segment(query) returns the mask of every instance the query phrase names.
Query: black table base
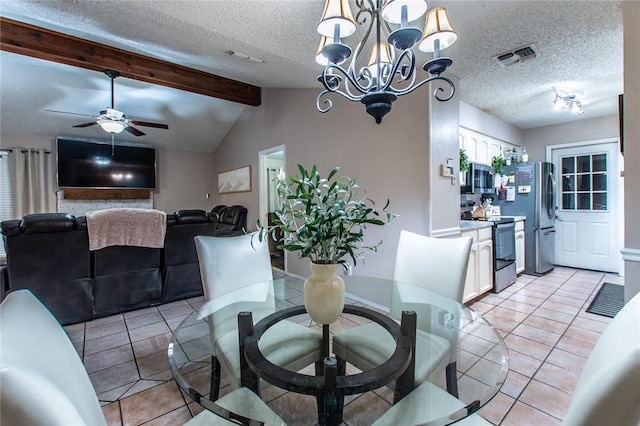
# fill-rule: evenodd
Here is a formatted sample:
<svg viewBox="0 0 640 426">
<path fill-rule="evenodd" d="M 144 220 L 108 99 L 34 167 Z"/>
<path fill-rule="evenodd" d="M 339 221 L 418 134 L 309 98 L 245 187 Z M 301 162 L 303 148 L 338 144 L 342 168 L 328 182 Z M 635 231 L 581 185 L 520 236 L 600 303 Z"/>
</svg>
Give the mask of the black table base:
<svg viewBox="0 0 640 426">
<path fill-rule="evenodd" d="M 414 389 L 415 361 L 414 351 L 416 334 L 416 314 L 412 311 L 403 312 L 400 325 L 385 315 L 363 307 L 351 305 L 345 305 L 343 313 L 355 315 L 366 318 L 380 325 L 387 330 L 396 341 L 396 349 L 389 359 L 376 368 L 353 375 L 345 375 L 345 361 L 329 356 L 329 325 L 323 325 L 323 346 L 321 350 L 322 358 L 315 363 L 316 376 L 310 376 L 287 370 L 270 362 L 261 352 L 258 345 L 259 340 L 266 330 L 277 323 L 290 317 L 306 313 L 304 306 L 297 306 L 280 311 L 266 317 L 254 325 L 251 312 L 241 312 L 238 316 L 240 351 L 241 385 L 250 389 L 259 396 L 259 378 L 288 391 L 316 396 L 320 425 L 337 425 L 341 423 L 345 395 L 362 393 L 376 389 L 395 381 L 394 403 L 400 400 Z"/>
</svg>

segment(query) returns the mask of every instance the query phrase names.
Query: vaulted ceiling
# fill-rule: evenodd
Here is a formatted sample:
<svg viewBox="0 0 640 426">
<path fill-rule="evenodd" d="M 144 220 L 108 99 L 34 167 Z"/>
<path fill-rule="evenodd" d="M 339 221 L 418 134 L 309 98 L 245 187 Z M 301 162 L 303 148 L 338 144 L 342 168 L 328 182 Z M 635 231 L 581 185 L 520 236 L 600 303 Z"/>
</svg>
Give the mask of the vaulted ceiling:
<svg viewBox="0 0 640 426">
<path fill-rule="evenodd" d="M 445 5 L 459 38 L 457 42 L 443 53 L 455 61 L 447 72 L 457 78 L 460 99 L 517 127 L 525 129 L 617 113 L 617 95 L 622 92 L 622 17 L 620 1 L 455 0 L 430 2 L 430 7 Z M 60 0 L 56 1 L 4 0 L 0 4 L 0 16 L 251 85 L 266 88 L 320 88 L 316 78 L 321 69 L 314 61 L 318 40 L 315 28 L 323 9 L 324 0 L 106 1 Z M 110 104 L 110 80 L 99 71 L 29 57 L 6 51 L 0 52 L 0 124 L 2 133 L 56 135 L 106 139 L 105 133 L 96 126 L 80 129 L 71 126 L 87 120 L 74 115 L 51 113 L 47 109 L 94 115 Z M 137 138 L 124 132 L 117 139 L 202 152 L 213 152 L 243 110 L 252 106 L 160 85 L 131 76 L 116 78 L 115 99 L 118 108 L 137 120 L 168 123 L 169 130 L 141 128 L 147 135 Z M 532 44 L 536 47 L 537 58 L 507 67 L 501 66 L 493 57 L 507 51 Z M 586 112 L 581 116 L 553 109 L 552 102 L 556 93 L 577 94 Z M 227 51 L 235 51 L 264 61 L 245 60 L 229 55 Z M 423 62 L 430 58 L 425 55 L 418 58 Z"/>
</svg>

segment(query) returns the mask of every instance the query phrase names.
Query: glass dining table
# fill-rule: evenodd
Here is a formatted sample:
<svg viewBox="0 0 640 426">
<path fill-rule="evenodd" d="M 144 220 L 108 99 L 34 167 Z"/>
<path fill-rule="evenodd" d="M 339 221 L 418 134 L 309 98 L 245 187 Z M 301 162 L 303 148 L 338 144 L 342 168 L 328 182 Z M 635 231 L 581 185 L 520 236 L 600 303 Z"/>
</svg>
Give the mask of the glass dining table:
<svg viewBox="0 0 640 426">
<path fill-rule="evenodd" d="M 347 293 L 344 311 L 337 322 L 327 325 L 315 324 L 307 315 L 303 305 L 303 279 L 286 276 L 232 291 L 204 304 L 185 319 L 175 330 L 168 348 L 168 359 L 171 372 L 180 389 L 201 407 L 227 419 L 246 424 L 259 424 L 264 418 L 251 418 L 254 412 L 234 407 L 246 407 L 248 403 L 232 405 L 222 403 L 224 396 L 239 386 L 272 415 L 267 423 L 295 425 L 374 424 L 417 424 L 446 425 L 473 414 L 494 397 L 506 379 L 509 360 L 507 349 L 500 334 L 482 315 L 451 299 L 416 285 L 386 279 L 350 276 L 343 277 Z M 288 370 L 272 360 L 264 342 L 275 342 L 284 350 L 296 338 L 281 332 L 291 327 L 279 327 L 284 321 L 289 326 L 309 328 L 318 332 L 316 358 L 299 371 Z M 377 362 L 361 370 L 351 364 L 351 356 L 358 353 Z M 213 397 L 212 369 L 222 366 L 219 400 Z"/>
</svg>

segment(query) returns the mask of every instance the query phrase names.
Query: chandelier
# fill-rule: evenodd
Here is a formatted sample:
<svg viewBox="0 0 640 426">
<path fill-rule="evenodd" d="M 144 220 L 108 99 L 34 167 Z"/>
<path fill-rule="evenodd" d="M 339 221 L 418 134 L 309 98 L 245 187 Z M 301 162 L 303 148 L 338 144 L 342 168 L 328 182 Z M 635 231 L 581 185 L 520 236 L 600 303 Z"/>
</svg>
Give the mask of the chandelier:
<svg viewBox="0 0 640 426">
<path fill-rule="evenodd" d="M 440 51 L 452 45 L 458 37 L 453 30 L 444 7 L 437 7 L 429 11 L 425 20 L 424 31 L 409 25 L 423 16 L 428 9 L 427 0 L 356 0 L 357 12 L 354 19 L 348 0 L 327 0 L 320 23 L 316 26 L 321 38 L 315 61 L 324 66 L 322 73 L 318 78 L 325 88 L 316 98 L 317 110 L 325 114 L 333 107 L 328 95 L 335 93 L 349 100 L 364 103 L 367 112 L 375 118 L 376 123 L 380 124 L 384 116 L 389 113 L 397 97 L 408 94 L 431 81 L 440 80 L 448 83 L 450 89 L 445 94 L 445 89 L 438 87 L 433 94 L 438 101 L 448 101 L 455 93 L 454 83 L 448 78 L 441 75 L 453 62 L 450 58 L 440 57 Z M 427 72 L 428 77 L 418 81 L 416 65 L 416 54 L 413 49 L 416 45 L 421 52 L 433 52 L 433 58 L 423 65 L 423 70 Z M 366 31 L 354 51 L 341 41 L 356 31 L 357 25 L 366 25 Z M 373 45 L 368 63 L 361 60 L 365 44 Z M 347 69 L 341 65 L 351 57 Z M 367 44 L 373 30 L 375 39 Z"/>
<path fill-rule="evenodd" d="M 577 99 L 575 95 L 562 96 L 556 93 L 556 97 L 554 101 L 554 105 L 558 108 L 563 110 L 567 110 L 575 113 L 578 115 L 582 115 L 584 112 L 582 108 L 581 102 Z"/>
</svg>

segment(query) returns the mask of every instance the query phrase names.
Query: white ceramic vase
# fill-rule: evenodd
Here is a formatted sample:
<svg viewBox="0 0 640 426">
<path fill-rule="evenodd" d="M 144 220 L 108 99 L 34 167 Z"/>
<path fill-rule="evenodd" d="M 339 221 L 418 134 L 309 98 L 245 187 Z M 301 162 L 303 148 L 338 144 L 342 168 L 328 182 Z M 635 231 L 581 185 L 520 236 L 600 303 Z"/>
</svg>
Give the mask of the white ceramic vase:
<svg viewBox="0 0 640 426">
<path fill-rule="evenodd" d="M 311 272 L 311 276 L 306 279 L 304 283 L 304 297 L 305 307 L 312 320 L 319 324 L 329 324 L 336 321 L 342 312 L 344 307 L 345 291 L 345 285 L 343 280 L 336 273 L 338 264 L 322 264 L 310 263 Z"/>
</svg>

